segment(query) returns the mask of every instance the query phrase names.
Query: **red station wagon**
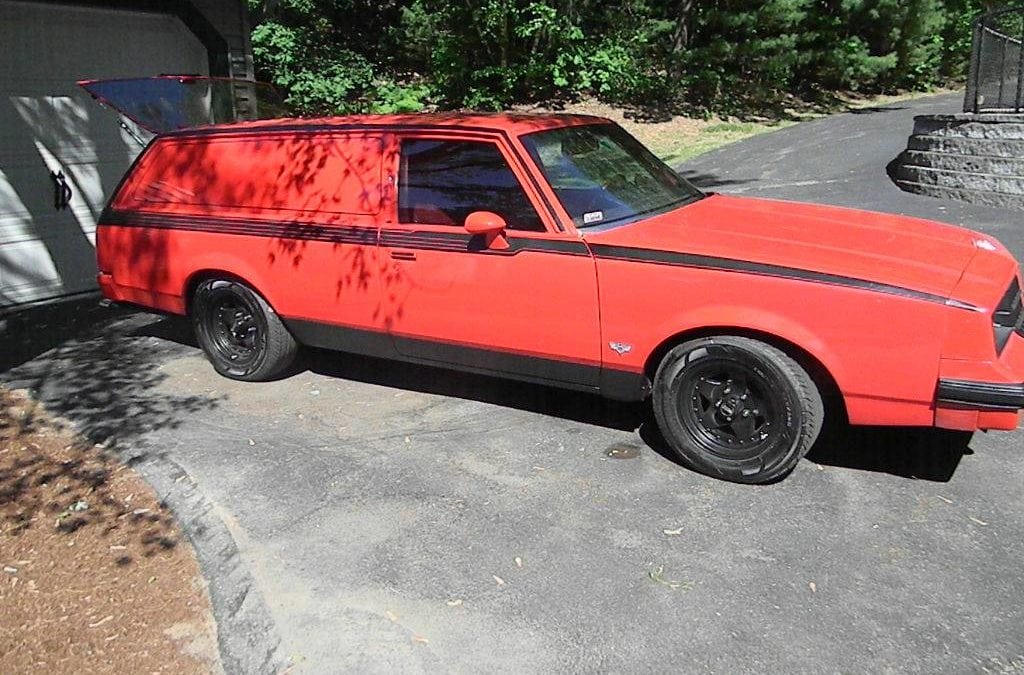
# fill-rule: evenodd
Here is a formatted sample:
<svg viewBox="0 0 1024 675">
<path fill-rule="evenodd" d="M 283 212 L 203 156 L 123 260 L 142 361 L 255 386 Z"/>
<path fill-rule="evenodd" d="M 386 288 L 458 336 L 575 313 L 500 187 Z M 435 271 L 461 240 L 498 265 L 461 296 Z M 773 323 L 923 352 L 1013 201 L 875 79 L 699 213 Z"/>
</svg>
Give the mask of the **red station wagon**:
<svg viewBox="0 0 1024 675">
<path fill-rule="evenodd" d="M 787 474 L 814 443 L 826 415 L 844 417 L 854 425 L 912 425 L 964 430 L 1015 429 L 1024 400 L 1024 322 L 1019 265 L 1001 244 L 986 235 L 931 221 L 853 210 L 700 192 L 611 121 L 592 116 L 420 114 L 277 120 L 159 130 L 110 200 L 97 229 L 98 280 L 106 298 L 191 317 L 199 343 L 218 373 L 240 380 L 267 380 L 287 372 L 301 344 L 442 366 L 588 391 L 625 401 L 651 400 L 660 431 L 685 464 L 734 482 L 765 482 Z"/>
</svg>

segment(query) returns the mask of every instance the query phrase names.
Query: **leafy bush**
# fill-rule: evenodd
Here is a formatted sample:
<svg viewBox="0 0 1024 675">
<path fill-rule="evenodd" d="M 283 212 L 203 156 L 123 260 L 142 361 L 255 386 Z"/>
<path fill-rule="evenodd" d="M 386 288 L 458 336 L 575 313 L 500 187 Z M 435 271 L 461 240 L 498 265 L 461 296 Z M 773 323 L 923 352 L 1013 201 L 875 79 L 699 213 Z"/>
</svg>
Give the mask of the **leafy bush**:
<svg viewBox="0 0 1024 675">
<path fill-rule="evenodd" d="M 814 96 L 825 88 L 876 92 L 904 88 L 922 88 L 963 77 L 969 55 L 971 20 L 987 3 L 983 0 L 625 0 L 614 3 L 585 0 L 283 0 L 250 0 L 253 20 L 252 44 L 259 76 L 282 87 L 297 110 L 305 114 L 414 111 L 429 107 L 503 109 L 516 103 L 593 96 L 620 104 L 733 112 L 774 105 L 791 95 Z"/>
<path fill-rule="evenodd" d="M 331 42 L 316 40 L 318 30 L 304 32 L 273 22 L 266 22 L 256 27 L 252 34 L 253 56 L 260 67 L 271 74 L 270 81 L 288 93 L 287 103 L 301 114 L 320 114 L 351 111 L 359 108 L 358 101 L 371 86 L 374 74 L 372 66 L 365 57 Z"/>
</svg>

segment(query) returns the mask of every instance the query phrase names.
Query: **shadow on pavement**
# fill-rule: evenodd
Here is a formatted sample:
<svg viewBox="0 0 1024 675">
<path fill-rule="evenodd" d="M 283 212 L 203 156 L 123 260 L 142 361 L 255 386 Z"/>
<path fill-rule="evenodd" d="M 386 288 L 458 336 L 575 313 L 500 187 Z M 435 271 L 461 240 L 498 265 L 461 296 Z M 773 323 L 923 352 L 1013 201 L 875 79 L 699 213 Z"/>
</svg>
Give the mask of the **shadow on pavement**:
<svg viewBox="0 0 1024 675">
<path fill-rule="evenodd" d="M 951 480 L 962 457 L 974 453 L 967 447 L 973 434 L 928 428 L 882 427 L 855 427 L 837 421 L 831 430 L 825 430 L 804 460 L 827 466 L 889 474 L 904 478 L 944 482 Z M 680 463 L 658 430 L 651 416 L 645 418 L 639 430 L 641 438 L 653 450 L 670 461 Z"/>
<path fill-rule="evenodd" d="M 907 155 L 907 151 L 903 150 L 899 154 L 886 164 L 885 171 L 890 180 L 894 183 L 897 182 L 899 169 L 906 160 Z"/>
<path fill-rule="evenodd" d="M 859 427 L 836 423 L 835 428 L 826 430 L 807 456 L 809 461 L 832 466 L 886 473 L 907 478 L 944 482 L 951 480 L 963 456 L 974 453 L 969 447 L 973 433 L 930 428 L 890 427 Z"/>
<path fill-rule="evenodd" d="M 680 175 L 694 185 L 705 190 L 727 186 L 732 186 L 755 182 L 757 179 L 726 179 L 711 173 L 706 173 L 690 170 L 676 170 Z"/>
<path fill-rule="evenodd" d="M 493 404 L 562 418 L 603 427 L 629 431 L 637 429 L 642 422 L 644 405 L 624 404 L 607 400 L 597 395 L 429 366 L 414 364 L 326 350 L 305 348 L 302 353 L 302 365 L 311 372 L 330 377 Z M 133 330 L 131 336 L 155 337 L 192 347 L 197 347 L 187 320 L 179 317 L 166 317 Z"/>
<path fill-rule="evenodd" d="M 198 349 L 199 345 L 196 340 L 190 323 L 186 318 L 177 316 L 165 316 L 135 328 L 130 331 L 129 335 L 133 337 L 153 337 L 176 343 L 180 345 Z"/>
<path fill-rule="evenodd" d="M 0 383 L 7 387 L 25 389 L 37 404 L 20 422 L 21 432 L 42 428 L 45 418 L 37 408 L 40 402 L 48 414 L 70 420 L 78 432 L 91 443 L 113 447 L 130 442 L 153 429 L 178 427 L 189 413 L 217 405 L 217 401 L 202 395 L 179 396 L 162 392 L 157 388 L 168 377 L 159 369 L 162 363 L 176 354 L 179 348 L 167 340 L 141 339 L 133 334 L 132 326 L 149 320 L 152 315 L 137 313 L 125 308 L 103 307 L 94 299 L 27 309 L 4 317 L 0 333 L 5 348 L 0 356 Z"/>
<path fill-rule="evenodd" d="M 444 369 L 324 350 L 306 349 L 303 366 L 313 372 L 325 376 L 426 393 L 483 402 L 622 431 L 636 431 L 651 449 L 672 462 L 679 462 L 658 431 L 649 404 L 630 404 L 607 400 L 597 395 Z M 951 479 L 963 455 L 972 453 L 968 446 L 972 434 L 925 428 L 875 427 L 852 427 L 839 420 L 824 431 L 806 459 L 823 465 L 885 473 L 903 477 L 944 482 Z M 179 317 L 166 317 L 135 328 L 129 335 L 154 337 L 192 347 L 196 347 L 188 321 Z"/>
<path fill-rule="evenodd" d="M 91 522 L 102 526 L 104 536 L 123 526 L 138 534 L 145 556 L 176 546 L 176 540 L 168 536 L 171 520 L 153 515 L 133 514 L 125 505 L 112 502 L 107 490 L 117 469 L 112 457 L 131 464 L 163 453 L 139 450 L 135 441 L 144 433 L 157 428 L 178 426 L 189 413 L 218 403 L 206 397 L 167 395 L 156 389 L 166 377 L 158 367 L 175 346 L 163 341 L 132 340 L 126 333 L 126 324 L 147 318 L 125 309 L 102 307 L 95 298 L 23 309 L 0 318 L 0 385 L 29 391 L 27 398 L 0 391 L 0 443 L 17 450 L 0 459 L 0 509 L 15 535 L 39 516 L 56 519 L 58 531 L 70 533 Z M 65 436 L 52 417 L 72 421 L 76 435 Z M 132 557 L 122 556 L 117 564 L 130 564 Z"/>
<path fill-rule="evenodd" d="M 323 375 L 432 394 L 477 401 L 556 417 L 617 430 L 632 431 L 640 426 L 643 414 L 643 406 L 639 404 L 626 404 L 610 401 L 597 395 L 427 366 L 318 350 L 307 350 L 305 365 L 313 372 Z"/>
<path fill-rule="evenodd" d="M 896 105 L 890 105 L 886 106 L 869 106 L 857 108 L 850 108 L 847 112 L 851 114 L 860 115 L 884 112 L 892 112 L 906 109 L 906 106 Z"/>
<path fill-rule="evenodd" d="M 70 340 L 82 339 L 95 334 L 99 326 L 113 319 L 128 314 L 126 310 L 100 306 L 98 296 L 93 295 L 82 299 L 27 308 L 0 317 L 0 337 L 4 346 L 0 353 L 0 375 L 35 358 L 41 354 Z"/>
</svg>

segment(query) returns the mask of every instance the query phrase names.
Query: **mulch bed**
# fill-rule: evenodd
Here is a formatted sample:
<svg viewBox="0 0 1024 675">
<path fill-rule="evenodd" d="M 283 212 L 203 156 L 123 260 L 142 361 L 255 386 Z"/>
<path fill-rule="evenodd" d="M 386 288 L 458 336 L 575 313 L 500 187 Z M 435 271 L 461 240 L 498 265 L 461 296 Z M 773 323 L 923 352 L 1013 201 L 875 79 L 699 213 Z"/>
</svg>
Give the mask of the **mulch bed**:
<svg viewBox="0 0 1024 675">
<path fill-rule="evenodd" d="M 193 553 L 168 510 L 160 504 L 152 490 L 135 473 L 102 448 L 85 442 L 46 416 L 37 403 L 20 394 L 0 389 L 0 673 L 108 673 L 193 673 L 220 672 L 215 627 L 206 590 Z"/>
</svg>

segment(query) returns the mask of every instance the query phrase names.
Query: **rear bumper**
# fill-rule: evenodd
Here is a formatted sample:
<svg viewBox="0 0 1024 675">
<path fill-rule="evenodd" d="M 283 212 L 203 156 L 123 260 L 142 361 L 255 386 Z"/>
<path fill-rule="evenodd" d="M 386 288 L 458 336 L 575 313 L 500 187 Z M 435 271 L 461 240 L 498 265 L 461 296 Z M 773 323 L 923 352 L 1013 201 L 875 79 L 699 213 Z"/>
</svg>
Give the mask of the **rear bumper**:
<svg viewBox="0 0 1024 675">
<path fill-rule="evenodd" d="M 1024 408 L 1024 383 L 1014 384 L 1005 384 L 948 379 L 939 381 L 937 391 L 936 400 L 937 406 L 974 410 L 1013 412 Z"/>
<path fill-rule="evenodd" d="M 118 293 L 111 274 L 104 272 L 99 272 L 97 275 L 97 283 L 104 297 L 109 300 L 114 301 L 122 300 L 119 293 Z"/>
<path fill-rule="evenodd" d="M 164 294 L 153 291 L 125 286 L 116 283 L 112 275 L 101 271 L 97 276 L 97 281 L 103 296 L 107 299 L 114 302 L 131 304 L 145 309 L 177 314 L 185 314 L 185 303 L 183 297 Z"/>
</svg>

